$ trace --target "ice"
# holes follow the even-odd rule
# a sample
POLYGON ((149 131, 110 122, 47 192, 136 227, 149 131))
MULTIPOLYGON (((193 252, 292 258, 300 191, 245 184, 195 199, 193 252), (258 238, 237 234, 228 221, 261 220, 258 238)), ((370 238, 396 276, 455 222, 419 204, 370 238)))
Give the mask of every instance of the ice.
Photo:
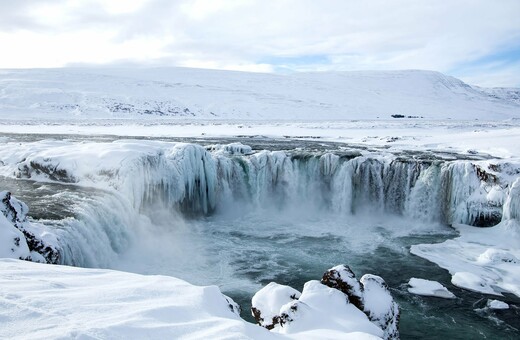
POLYGON ((493 288, 495 280, 489 278, 485 276, 475 274, 471 272, 456 272, 452 277, 451 283, 456 286, 467 289, 473 291, 493 295, 497 295, 501 296, 502 294, 498 292, 493 288))
POLYGON ((440 283, 435 281, 428 280, 417 278, 411 278, 408 283, 409 286, 408 291, 413 294, 425 296, 429 296, 443 298, 452 299, 457 297, 440 283))
POLYGON ((506 303, 502 301, 496 300, 488 300, 486 305, 487 305, 488 308, 493 309, 500 310, 509 309, 509 305, 506 303))
POLYGON ((520 296, 520 274, 517 260, 520 256, 520 234, 509 226, 515 222, 505 221, 499 225, 491 228, 479 228, 463 225, 454 225, 461 235, 457 238, 438 244, 430 244, 414 245, 410 248, 412 253, 425 258, 448 270, 452 275, 452 283, 459 287, 487 294, 500 295, 504 292, 508 292, 520 296))

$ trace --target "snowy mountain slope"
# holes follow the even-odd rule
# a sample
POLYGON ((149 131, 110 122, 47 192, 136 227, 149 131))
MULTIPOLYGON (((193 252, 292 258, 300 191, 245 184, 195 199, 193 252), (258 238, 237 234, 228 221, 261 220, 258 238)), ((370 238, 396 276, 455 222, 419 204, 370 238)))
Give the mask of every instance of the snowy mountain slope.
POLYGON ((474 87, 485 93, 491 97, 501 100, 507 100, 517 104, 520 104, 520 88, 504 88, 500 87, 496 88, 486 88, 474 87))
POLYGON ((429 119, 504 119, 520 117, 520 103, 514 99, 515 89, 504 92, 472 87, 455 78, 431 71, 382 71, 307 73, 283 75, 177 68, 132 69, 128 68, 67 68, 61 69, 0 70, 0 119, 138 118, 164 116, 180 118, 203 119, 243 119, 256 120, 277 119, 300 120, 336 120, 389 118, 393 115, 417 116, 429 119))

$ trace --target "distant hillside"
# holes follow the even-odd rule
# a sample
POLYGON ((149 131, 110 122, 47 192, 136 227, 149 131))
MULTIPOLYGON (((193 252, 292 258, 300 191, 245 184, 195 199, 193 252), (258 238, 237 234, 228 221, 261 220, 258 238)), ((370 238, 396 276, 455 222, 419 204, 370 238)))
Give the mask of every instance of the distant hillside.
POLYGON ((68 68, 62 69, 0 70, 0 119, 42 119, 171 117, 197 119, 237 119, 260 120, 268 119, 313 120, 385 119, 395 115, 422 117, 429 119, 497 119, 520 118, 520 89, 486 89, 470 86, 455 78, 431 71, 382 71, 303 73, 283 75, 177 68, 134 69, 128 68, 68 68))

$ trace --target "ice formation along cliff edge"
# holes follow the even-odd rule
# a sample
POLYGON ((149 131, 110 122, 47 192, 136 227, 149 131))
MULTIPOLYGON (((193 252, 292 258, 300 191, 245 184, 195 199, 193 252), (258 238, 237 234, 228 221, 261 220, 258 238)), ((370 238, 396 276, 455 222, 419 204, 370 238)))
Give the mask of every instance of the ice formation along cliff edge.
POLYGON ((154 219, 158 206, 176 212, 183 216, 201 216, 228 209, 313 209, 317 211, 328 211, 347 216, 361 214, 365 211, 401 215, 409 218, 449 224, 461 223, 477 226, 492 226, 504 219, 515 220, 520 214, 518 200, 518 184, 512 185, 520 175, 520 165, 503 160, 451 160, 413 155, 408 157, 380 152, 371 152, 348 149, 339 149, 333 152, 296 150, 284 151, 253 151, 251 147, 237 143, 204 147, 196 144, 126 140, 107 143, 44 140, 24 143, 7 142, 0 146, 0 176, 64 183, 79 187, 93 187, 101 190, 94 197, 86 198, 75 217, 59 222, 71 225, 54 230, 59 241, 60 255, 54 262, 91 267, 105 267, 107 259, 120 253, 132 240, 133 229, 137 229, 142 219, 154 219))

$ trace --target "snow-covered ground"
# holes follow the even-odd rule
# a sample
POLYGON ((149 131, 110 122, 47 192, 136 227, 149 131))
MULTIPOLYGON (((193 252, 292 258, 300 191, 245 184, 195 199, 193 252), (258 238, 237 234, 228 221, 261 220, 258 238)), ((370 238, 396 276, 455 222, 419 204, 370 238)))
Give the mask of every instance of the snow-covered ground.
POLYGON ((412 70, 404 71, 384 71, 305 73, 283 75, 175 68, 70 68, 61 69, 0 70, 0 117, 12 119, 34 118, 38 119, 87 118, 141 118, 163 116, 183 118, 273 120, 324 120, 389 119, 394 114, 429 119, 498 119, 519 118, 520 105, 513 89, 482 89, 468 85, 457 79, 437 72, 412 70))
POLYGON ((520 157, 520 120, 494 121, 455 121, 449 120, 441 121, 406 119, 380 120, 284 122, 278 121, 240 121, 220 120, 214 121, 196 120, 173 121, 168 119, 144 121, 136 119, 122 120, 113 120, 75 121, 65 118, 60 121, 35 120, 27 121, 0 120, 0 133, 81 135, 86 136, 99 135, 133 137, 181 137, 201 139, 208 138, 225 138, 229 137, 252 138, 299 139, 322 141, 330 141, 371 146, 379 146, 393 150, 432 150, 465 153, 480 152, 501 158, 520 157))
POLYGON ((137 339, 179 338, 192 339, 265 339, 278 338, 263 328, 245 322, 228 306, 232 300, 222 295, 216 286, 198 287, 176 278, 163 276, 145 276, 129 273, 95 269, 86 269, 64 266, 37 264, 18 260, 0 259, 0 326, 0 337, 6 339, 51 338, 91 338, 112 339, 116 338, 137 339))
POLYGON ((338 290, 330 288, 316 281, 307 283, 298 311, 294 310, 292 317, 281 334, 247 322, 240 318, 236 304, 215 286, 195 286, 174 277, 153 275, 147 276, 123 272, 99 269, 88 269, 65 266, 41 264, 11 259, 0 259, 0 338, 12 339, 42 338, 49 339, 65 338, 134 339, 302 339, 381 339, 383 332, 379 327, 369 321, 366 315, 348 302, 345 295, 338 290))

